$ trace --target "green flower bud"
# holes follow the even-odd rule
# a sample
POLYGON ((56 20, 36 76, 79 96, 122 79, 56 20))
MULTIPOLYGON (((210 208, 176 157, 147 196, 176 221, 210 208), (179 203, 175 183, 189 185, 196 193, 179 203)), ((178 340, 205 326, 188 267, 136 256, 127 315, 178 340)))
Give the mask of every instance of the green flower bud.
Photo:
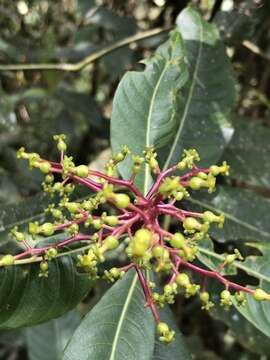
POLYGON ((74 172, 75 172, 77 176, 84 178, 88 177, 89 171, 89 170, 88 166, 84 165, 79 165, 81 166, 76 167, 74 172))
POLYGON ((176 280, 175 280, 177 284, 181 286, 186 287, 190 284, 190 280, 188 275, 184 273, 183 273, 176 275, 176 280))
POLYGON ((246 301, 245 295, 244 292, 240 291, 241 292, 236 292, 235 294, 235 298, 239 306, 240 305, 245 305, 246 301))
POLYGON ((109 225, 110 226, 116 226, 118 223, 118 217, 116 216, 106 216, 104 219, 105 223, 109 225))
POLYGON ((119 193, 113 195, 113 200, 118 208, 127 208, 130 203, 130 199, 128 195, 127 194, 119 193))
POLYGON ((71 214, 72 213, 76 213, 78 210, 80 206, 81 205, 75 202, 69 202, 65 204, 65 206, 71 214))
POLYGON ((46 174, 50 172, 51 170, 51 164, 49 162, 45 161, 46 162, 41 162, 39 166, 40 171, 46 174))
POLYGON ((270 300, 270 294, 267 293, 263 290, 259 288, 255 290, 253 294, 253 298, 258 301, 270 300))
POLYGON ((185 238, 183 235, 184 234, 179 233, 175 233, 171 239, 170 238, 170 243, 173 248, 182 249, 184 248, 186 239, 185 238))
POLYGON ((51 223, 44 223, 44 224, 40 226, 40 232, 46 236, 50 236, 54 234, 55 228, 54 230, 54 225, 51 223))
POLYGON ((40 262, 40 269, 42 272, 46 272, 47 271, 49 266, 48 267, 48 262, 44 261, 40 262))
POLYGON ((104 239, 104 243, 103 243, 105 247, 109 250, 112 250, 118 247, 119 246, 119 242, 117 238, 114 236, 109 236, 104 239))
POLYGON ((188 217, 183 221, 183 225, 184 229, 188 231, 189 233, 190 231, 192 232, 196 230, 200 230, 202 226, 202 224, 196 219, 192 217, 188 217))
POLYGON ((92 221, 92 225, 96 230, 100 230, 103 224, 101 220, 102 219, 95 219, 92 221))
POLYGON ((54 176, 51 174, 47 175, 46 175, 44 180, 46 184, 50 184, 53 183, 54 179, 54 176))
POLYGON ((58 253, 57 250, 58 249, 53 248, 49 248, 46 252, 45 258, 49 260, 50 260, 56 257, 58 253))
POLYGON ((209 293, 205 291, 203 292, 201 292, 200 295, 200 299, 203 303, 207 303, 209 301, 210 297, 209 293))
POLYGON ((9 254, 4 256, 3 256, 0 261, 0 265, 6 266, 10 266, 13 265, 15 260, 13 256, 9 254))
POLYGON ((202 178, 196 177, 192 177, 189 182, 189 187, 190 185, 191 189, 195 190, 199 190, 203 185, 204 184, 204 180, 200 179, 202 178))
POLYGON ((162 246, 156 246, 152 249, 152 253, 153 257, 158 258, 162 258, 164 254, 165 250, 162 246))
POLYGON ((158 334, 162 335, 168 332, 169 330, 169 328, 167 324, 163 322, 160 322, 157 326, 157 330, 158 334))
POLYGON ((221 299, 228 300, 232 299, 231 298, 231 294, 230 291, 226 290, 223 290, 220 295, 221 299))

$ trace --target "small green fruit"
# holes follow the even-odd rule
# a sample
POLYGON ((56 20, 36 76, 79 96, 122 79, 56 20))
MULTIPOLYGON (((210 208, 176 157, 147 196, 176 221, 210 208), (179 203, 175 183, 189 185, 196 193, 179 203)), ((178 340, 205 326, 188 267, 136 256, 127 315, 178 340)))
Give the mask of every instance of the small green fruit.
POLYGON ((113 199, 115 203, 118 208, 127 208, 130 203, 130 199, 128 195, 127 194, 119 193, 118 194, 114 194, 113 199))
POLYGON ((178 285, 185 287, 189 285, 190 283, 190 281, 188 275, 184 273, 182 273, 177 275, 175 280, 178 285))
POLYGON ((41 171, 42 172, 46 174, 50 172, 51 171, 51 167, 50 163, 46 161, 47 162, 41 162, 39 166, 39 168, 41 171))
POLYGON ((159 324, 158 322, 157 329, 158 334, 163 335, 169 332, 169 328, 167 324, 163 322, 160 322, 159 324))
POLYGON ((185 236, 184 238, 183 234, 179 233, 175 233, 171 239, 170 238, 170 243, 173 248, 182 249, 185 245, 185 236))
POLYGON ((109 236, 104 239, 104 243, 105 247, 109 250, 112 250, 118 247, 119 246, 119 242, 117 238, 114 236, 109 236))
POLYGON ((42 261, 40 264, 40 269, 43 273, 44 272, 48 270, 48 263, 46 261, 42 261))
POLYGON ((46 236, 50 236, 53 235, 55 230, 54 229, 54 225, 51 223, 43 223, 45 224, 41 225, 40 229, 41 233, 42 233, 46 236))
POLYGON ((189 187, 190 185, 191 189, 195 190, 199 190, 202 186, 204 184, 204 180, 200 179, 202 178, 196 177, 192 177, 189 182, 189 187))
POLYGON ((0 261, 0 264, 4 266, 9 266, 13 265, 15 260, 13 256, 9 254, 4 256, 3 256, 0 261))
POLYGON ((84 165, 79 165, 81 166, 76 167, 75 172, 78 176, 84 178, 88 177, 89 171, 88 166, 84 165))
POLYGON ((258 301, 269 300, 270 300, 270 295, 268 294, 263 290, 259 288, 255 290, 253 294, 254 299, 258 301))

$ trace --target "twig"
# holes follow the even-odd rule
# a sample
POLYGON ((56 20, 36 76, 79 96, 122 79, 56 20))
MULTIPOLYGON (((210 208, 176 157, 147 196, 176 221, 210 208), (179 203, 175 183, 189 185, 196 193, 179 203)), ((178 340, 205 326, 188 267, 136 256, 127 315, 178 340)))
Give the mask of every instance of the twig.
POLYGON ((269 56, 265 53, 255 44, 250 41, 246 40, 242 42, 242 45, 252 52, 258 55, 264 59, 268 61, 270 61, 270 56, 269 56))
POLYGON ((87 66, 91 63, 100 58, 115 50, 135 42, 151 37, 158 35, 164 32, 168 32, 172 28, 162 28, 158 27, 160 28, 156 28, 130 36, 118 41, 113 44, 106 47, 89 55, 76 63, 42 63, 18 64, 6 64, 0 65, 0 71, 7 71, 40 70, 56 70, 72 72, 76 72, 81 70, 87 66))

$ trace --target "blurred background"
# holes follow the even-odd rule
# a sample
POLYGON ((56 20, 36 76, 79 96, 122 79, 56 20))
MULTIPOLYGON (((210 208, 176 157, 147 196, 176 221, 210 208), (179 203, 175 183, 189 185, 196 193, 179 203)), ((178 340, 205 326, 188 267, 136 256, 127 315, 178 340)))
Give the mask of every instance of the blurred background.
MULTIPOLYGON (((166 38, 166 32, 126 46, 109 53, 77 71, 46 70, 46 63, 77 63, 90 54, 129 36, 160 27, 166 29, 172 27, 177 15, 188 3, 192 3, 206 19, 217 24, 231 60, 237 82, 237 99, 235 116, 241 117, 246 129, 241 138, 235 138, 228 152, 239 151, 239 144, 253 144, 252 149, 247 149, 255 156, 254 162, 260 172, 259 176, 249 173, 242 161, 235 159, 232 165, 240 174, 234 181, 259 193, 269 197, 270 179, 269 164, 270 146, 269 128, 270 98, 270 0, 196 0, 190 1, 153 0, 0 0, 0 208, 30 199, 41 191, 41 178, 38 172, 29 172, 25 163, 16 161, 16 150, 23 145, 30 151, 35 151, 52 160, 55 154, 52 138, 52 134, 63 133, 67 135, 70 153, 77 162, 91 163, 92 167, 101 168, 110 155, 109 130, 113 95, 120 79, 127 70, 140 68, 139 61, 149 56, 166 38), (9 71, 4 70, 1 65, 24 64, 41 64, 42 69, 9 71), (259 158, 265 162, 263 167, 255 160, 259 158), (252 130, 256 126, 256 139, 252 130)), ((182 297, 173 307, 180 328, 194 353, 194 360, 238 359, 243 360, 266 360, 270 350, 270 346, 263 342, 267 340, 251 329, 233 328, 228 326, 228 319, 221 316, 212 317, 200 311, 200 306, 194 300, 185 305, 182 297), (258 341, 262 347, 257 349, 258 341)), ((0 332, 0 359, 11 360, 24 359, 39 360, 28 341, 31 331, 0 332)), ((59 319, 57 327, 67 329, 61 336, 63 344, 72 332, 66 325, 66 319, 59 319)), ((103 291, 103 284, 88 297, 97 299, 103 291)), ((1 234, 2 240, 7 234, 1 234)))

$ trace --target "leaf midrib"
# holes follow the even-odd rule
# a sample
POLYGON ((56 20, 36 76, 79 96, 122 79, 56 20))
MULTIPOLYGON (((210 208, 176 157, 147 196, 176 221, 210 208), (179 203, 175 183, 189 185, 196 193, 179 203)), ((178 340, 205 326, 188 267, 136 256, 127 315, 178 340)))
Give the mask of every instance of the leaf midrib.
MULTIPOLYGON (((163 69, 155 86, 154 89, 151 99, 147 118, 146 139, 146 147, 148 147, 155 144, 151 144, 150 142, 151 122, 154 104, 159 87, 163 77, 168 67, 169 63, 170 62, 165 60, 164 58, 165 62, 164 69, 163 69)), ((149 165, 145 164, 145 172, 144 191, 143 190, 144 195, 146 195, 148 190, 148 186, 150 178, 150 172, 149 165)))
POLYGON ((201 20, 199 20, 200 27, 199 34, 199 39, 200 39, 199 43, 198 54, 192 79, 190 87, 186 104, 184 108, 184 110, 182 118, 175 138, 169 154, 167 159, 164 165, 163 170, 166 170, 168 167, 172 158, 174 152, 177 145, 183 129, 184 125, 186 121, 190 105, 192 98, 195 85, 197 78, 201 56, 203 41, 203 28, 201 20))
POLYGON ((123 325, 126 314, 128 310, 129 305, 132 299, 132 296, 136 287, 137 281, 137 273, 136 275, 135 273, 134 278, 130 287, 126 298, 126 301, 122 309, 122 310, 116 330, 113 341, 112 346, 111 352, 109 360, 114 360, 115 358, 115 354, 120 337, 120 335, 123 325))

